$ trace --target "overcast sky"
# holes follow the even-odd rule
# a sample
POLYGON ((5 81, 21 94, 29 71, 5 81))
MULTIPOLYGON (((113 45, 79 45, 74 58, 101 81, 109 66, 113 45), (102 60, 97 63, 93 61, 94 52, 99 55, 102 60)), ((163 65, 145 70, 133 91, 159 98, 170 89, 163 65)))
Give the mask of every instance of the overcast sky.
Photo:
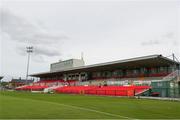
POLYGON ((80 58, 83 51, 84 54, 84 59, 86 64, 92 64, 111 61, 155 54, 161 54, 167 56, 173 53, 180 59, 180 41, 179 37, 180 33, 180 2, 172 0, 167 1, 159 0, 130 0, 132 1, 124 0, 65 0, 0 0, 0 75, 9 75, 17 77, 24 77, 26 73, 27 56, 26 51, 26 46, 34 46, 34 52, 31 57, 30 66, 30 74, 33 73, 49 71, 49 64, 60 60, 64 60, 72 58, 80 58))

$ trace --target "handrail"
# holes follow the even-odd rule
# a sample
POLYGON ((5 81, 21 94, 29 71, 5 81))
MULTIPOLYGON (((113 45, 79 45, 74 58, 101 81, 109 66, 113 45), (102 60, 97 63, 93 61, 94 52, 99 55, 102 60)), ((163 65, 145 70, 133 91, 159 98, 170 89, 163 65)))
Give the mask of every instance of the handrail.
POLYGON ((143 93, 149 90, 151 88, 147 89, 146 89, 142 91, 135 93, 135 95, 138 95, 143 93))
POLYGON ((180 76, 180 70, 177 70, 173 72, 163 78, 163 80, 171 80, 178 76, 180 76))

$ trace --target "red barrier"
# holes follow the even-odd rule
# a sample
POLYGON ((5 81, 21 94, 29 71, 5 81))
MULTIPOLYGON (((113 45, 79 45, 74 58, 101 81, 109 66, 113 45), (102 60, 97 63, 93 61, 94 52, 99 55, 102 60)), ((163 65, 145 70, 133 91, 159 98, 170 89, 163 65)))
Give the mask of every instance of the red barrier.
POLYGON ((105 86, 101 87, 95 86, 68 86, 64 87, 60 87, 54 90, 58 93, 64 93, 81 94, 86 94, 97 95, 101 95, 118 96, 134 96, 135 94, 140 92, 151 88, 150 86, 105 86))

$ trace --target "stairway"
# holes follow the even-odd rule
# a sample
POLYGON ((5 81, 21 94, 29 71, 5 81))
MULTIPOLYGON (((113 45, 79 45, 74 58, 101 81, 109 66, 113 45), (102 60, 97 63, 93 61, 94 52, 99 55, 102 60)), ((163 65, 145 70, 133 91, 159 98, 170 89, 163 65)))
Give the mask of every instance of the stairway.
POLYGON ((173 72, 166 76, 161 80, 165 81, 169 81, 174 79, 180 77, 180 70, 177 70, 173 72))

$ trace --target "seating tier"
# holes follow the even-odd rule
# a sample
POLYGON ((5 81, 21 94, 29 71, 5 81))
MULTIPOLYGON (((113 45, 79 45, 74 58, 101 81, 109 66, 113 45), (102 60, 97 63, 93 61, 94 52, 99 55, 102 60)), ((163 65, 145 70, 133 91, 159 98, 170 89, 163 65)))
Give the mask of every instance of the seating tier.
POLYGON ((95 86, 66 86, 64 87, 60 87, 55 89, 56 92, 59 93, 63 93, 80 94, 85 94, 98 95, 102 95, 119 96, 134 96, 135 94, 145 90, 150 89, 150 86, 101 86, 103 87, 95 86))

